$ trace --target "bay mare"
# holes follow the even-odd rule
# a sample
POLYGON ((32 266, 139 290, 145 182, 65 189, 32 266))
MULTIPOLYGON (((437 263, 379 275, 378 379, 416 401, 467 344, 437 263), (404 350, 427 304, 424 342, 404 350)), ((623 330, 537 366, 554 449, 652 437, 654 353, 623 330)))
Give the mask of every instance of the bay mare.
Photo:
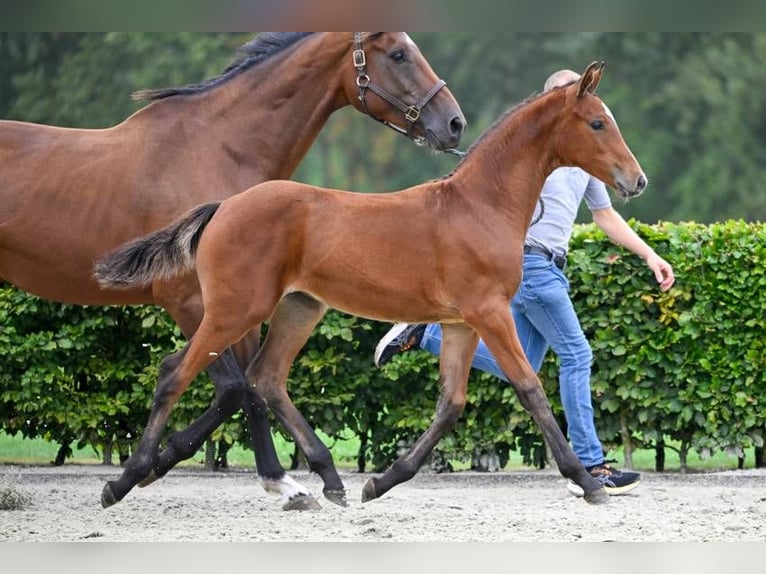
MULTIPOLYGON (((0 121, 0 278, 34 295, 64 303, 93 305, 158 304, 177 322, 186 337, 194 335, 204 312, 198 282, 193 272, 129 289, 102 289, 92 278, 93 263, 103 254, 125 242, 165 226, 197 204, 224 199, 262 181, 291 176, 333 111, 350 105, 441 151, 458 145, 465 121, 459 105, 407 34, 402 32, 368 33, 327 33, 263 33, 241 48, 241 56, 220 75, 197 85, 141 92, 139 96, 152 102, 119 124, 106 129, 74 129, 11 121, 0 121)), ((179 461, 196 453, 208 435, 240 406, 245 411, 253 440, 258 472, 266 489, 280 491, 288 504, 311 500, 309 491, 285 475, 273 445, 263 400, 246 383, 243 373, 259 346, 259 326, 255 324, 208 369, 216 388, 215 401, 205 413, 187 429, 172 436, 156 463, 154 476, 161 476, 179 461)))
POLYGON ((378 321, 441 322, 444 334, 440 362, 441 392, 434 421, 418 441, 381 476, 371 478, 363 488, 362 501, 373 500, 414 475, 438 441, 453 427, 464 408, 471 359, 480 337, 486 342, 527 410, 539 426, 562 474, 582 486, 587 502, 606 502, 609 496, 576 458, 555 420, 539 380, 523 353, 508 305, 520 282, 524 238, 546 176, 560 165, 578 166, 606 182, 625 198, 640 194, 648 183, 607 108, 595 94, 604 66, 593 62, 576 83, 544 93, 513 109, 473 145, 464 160, 446 177, 394 193, 366 194, 326 189, 289 181, 266 182, 220 203, 205 204, 167 228, 119 248, 98 263, 94 274, 104 286, 133 288, 195 268, 203 289, 205 316, 194 338, 180 351, 165 358, 160 367, 158 391, 142 440, 118 479, 105 484, 101 498, 112 505, 152 470, 161 435, 172 407, 197 374, 254 325, 270 320, 263 347, 247 370, 247 377, 306 455, 310 467, 330 486, 340 482, 329 452, 291 402, 286 387, 289 367, 328 307, 378 321))

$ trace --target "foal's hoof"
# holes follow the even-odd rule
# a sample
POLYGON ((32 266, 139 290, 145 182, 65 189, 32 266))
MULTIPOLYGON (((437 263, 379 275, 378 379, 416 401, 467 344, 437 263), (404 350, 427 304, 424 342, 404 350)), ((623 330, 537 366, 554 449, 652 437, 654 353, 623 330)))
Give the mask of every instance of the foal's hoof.
POLYGON ((138 483, 139 488, 143 488, 150 485, 161 478, 155 474, 153 469, 143 480, 138 483))
POLYGON ((591 504, 607 504, 609 501, 609 495, 604 487, 602 487, 594 491, 584 495, 585 501, 591 504))
POLYGON ((286 511, 297 510, 297 511, 314 510, 321 510, 321 507, 317 500, 311 495, 305 494, 297 494, 289 499, 288 501, 283 504, 282 509, 286 511))
POLYGON ((369 478, 363 488, 362 493, 362 503, 378 498, 375 487, 373 478, 369 478))
POLYGON ((335 504, 342 507, 347 507, 348 505, 346 491, 345 489, 336 490, 324 489, 323 493, 326 499, 335 504))
POLYGON ((119 502, 119 500, 114 494, 110 482, 107 482, 104 487, 102 491, 101 498, 101 502, 102 508, 107 508, 119 502))

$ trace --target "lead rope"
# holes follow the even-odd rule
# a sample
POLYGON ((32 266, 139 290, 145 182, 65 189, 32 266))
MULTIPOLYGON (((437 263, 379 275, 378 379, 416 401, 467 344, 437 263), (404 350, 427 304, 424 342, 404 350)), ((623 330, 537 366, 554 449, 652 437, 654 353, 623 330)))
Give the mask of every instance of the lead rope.
MULTIPOLYGON (((415 137, 412 131, 413 124, 419 119, 421 111, 434 96, 447 84, 441 79, 414 105, 406 105, 381 87, 372 82, 366 70, 366 57, 362 45, 362 34, 354 31, 354 39, 353 64, 357 71, 357 85, 359 89, 359 99, 366 114, 400 134, 404 135, 417 144, 422 146, 423 140, 415 137), (365 96, 368 89, 372 91, 403 113, 406 121, 407 129, 405 130, 391 123, 372 115, 368 109, 365 96)), ((456 156, 462 160, 466 156, 466 152, 451 147, 443 152, 456 156)), ((540 214, 530 223, 530 227, 538 223, 544 214, 544 202, 540 197, 540 214)))
POLYGON ((531 227, 537 224, 542 218, 544 214, 545 210, 545 205, 544 201, 541 196, 538 201, 538 202, 540 206, 539 215, 535 218, 532 221, 529 226, 530 227, 531 227))
POLYGON ((453 148, 449 149, 444 150, 444 153, 455 155, 462 159, 466 156, 466 152, 453 148))

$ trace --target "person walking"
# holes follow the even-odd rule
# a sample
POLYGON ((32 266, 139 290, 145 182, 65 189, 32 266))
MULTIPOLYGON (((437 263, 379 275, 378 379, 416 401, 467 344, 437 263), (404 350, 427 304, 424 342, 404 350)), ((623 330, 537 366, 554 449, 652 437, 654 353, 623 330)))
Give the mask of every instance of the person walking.
MULTIPOLYGON (((561 167, 554 170, 545 181, 541 194, 541 207, 525 238, 522 281, 510 305, 520 342, 531 365, 538 373, 549 346, 560 359, 559 388, 570 440, 573 450, 587 470, 613 495, 625 494, 640 485, 640 473, 618 470, 605 460, 604 451, 595 429, 590 386, 592 350, 582 329, 569 294, 569 283, 565 274, 568 246, 579 207, 584 199, 596 224, 614 242, 625 247, 643 259, 653 273, 661 291, 667 291, 675 282, 672 266, 662 258, 634 232, 612 205, 605 184, 582 170, 574 167, 561 167)), ((379 368, 400 353, 421 348, 438 356, 441 345, 441 328, 439 324, 415 324, 397 323, 381 340, 375 349, 374 362, 379 368)), ((480 340, 472 363, 473 367, 492 374, 507 382, 507 378, 484 343, 480 340)), ((570 70, 558 70, 545 81, 544 91, 576 82, 580 75, 570 70)), ((570 480, 567 488, 575 495, 582 496, 582 489, 570 480)))

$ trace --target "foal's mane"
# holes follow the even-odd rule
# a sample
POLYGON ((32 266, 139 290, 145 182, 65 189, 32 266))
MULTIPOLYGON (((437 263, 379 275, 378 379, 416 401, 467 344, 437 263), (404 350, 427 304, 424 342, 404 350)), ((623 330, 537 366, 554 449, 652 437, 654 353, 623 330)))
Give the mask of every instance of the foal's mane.
POLYGON ((175 88, 153 89, 140 90, 133 94, 133 100, 158 100, 178 95, 191 95, 205 92, 222 84, 235 77, 272 56, 283 51, 302 39, 315 33, 313 32, 261 32, 254 39, 240 47, 234 61, 220 74, 203 82, 175 88))
MULTIPOLYGON (((541 92, 539 93, 533 93, 525 99, 508 109, 469 146, 460 162, 457 165, 448 175, 443 177, 447 178, 457 171, 470 156, 473 150, 494 134, 503 125, 504 125, 521 110, 533 102, 550 92, 541 92)), ((571 82, 567 84, 548 91, 555 91, 566 87, 575 82, 571 82)))

